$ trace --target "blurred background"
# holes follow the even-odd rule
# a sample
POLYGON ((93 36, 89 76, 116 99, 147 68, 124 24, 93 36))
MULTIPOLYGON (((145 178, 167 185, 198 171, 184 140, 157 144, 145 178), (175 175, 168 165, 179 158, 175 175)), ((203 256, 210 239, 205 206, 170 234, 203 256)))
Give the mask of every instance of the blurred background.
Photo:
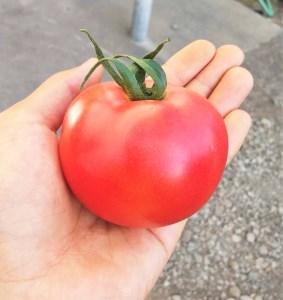
POLYGON ((107 55, 114 53, 126 53, 138 56, 143 55, 162 40, 169 37, 173 40, 167 44, 158 59, 163 62, 179 49, 196 39, 208 39, 218 46, 225 44, 236 44, 244 50, 246 58, 244 66, 251 71, 255 79, 255 87, 243 107, 252 115, 253 125, 248 137, 238 156, 226 170, 222 182, 209 203, 198 213, 191 218, 188 223, 177 248, 149 297, 150 300, 180 300, 184 299, 201 300, 231 299, 252 300, 283 299, 283 291, 281 287, 283 280, 282 234, 283 228, 283 167, 282 163, 283 153, 282 123, 283 113, 283 2, 279 0, 272 1, 272 11, 262 5, 271 1, 237 0, 153 0, 148 35, 144 41, 137 43, 130 34, 135 0, 116 1, 112 0, 47 0, 18 0, 8 1, 0 0, 0 85, 1 91, 0 112, 29 94, 44 80, 55 72, 78 65, 95 54, 91 44, 83 33, 78 32, 80 28, 86 28, 93 33, 107 55))

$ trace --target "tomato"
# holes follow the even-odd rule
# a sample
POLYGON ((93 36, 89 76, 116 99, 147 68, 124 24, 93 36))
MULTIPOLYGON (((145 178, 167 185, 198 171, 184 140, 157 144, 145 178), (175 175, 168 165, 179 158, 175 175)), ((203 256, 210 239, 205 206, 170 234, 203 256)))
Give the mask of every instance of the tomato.
POLYGON ((127 55, 105 57, 97 43, 87 30, 81 29, 87 34, 93 45, 99 60, 87 74, 81 86, 82 87, 93 71, 101 64, 111 75, 115 82, 99 83, 80 93, 67 110, 63 123, 59 147, 62 170, 70 188, 82 204, 92 212, 106 221, 129 227, 157 227, 172 224, 188 217, 195 213, 207 202, 219 183, 227 160, 228 144, 227 132, 222 118, 208 100, 185 88, 168 86, 166 76, 161 66, 153 59, 168 40, 161 43, 157 48, 140 59, 127 55), (130 59, 133 63, 129 67, 119 60, 121 57, 130 59), (151 87, 144 81, 147 72, 153 82, 151 87), (114 69, 110 63, 115 64, 114 69))
POLYGON ((226 163, 228 144, 227 132, 222 118, 213 106, 204 98, 188 89, 168 86, 163 100, 147 100, 131 101, 123 89, 114 82, 107 82, 97 84, 83 91, 71 104, 64 119, 60 141, 60 156, 62 168, 67 182, 75 195, 90 211, 105 220, 116 224, 131 227, 156 227, 172 224, 190 216, 199 210, 209 199, 219 183, 226 163))

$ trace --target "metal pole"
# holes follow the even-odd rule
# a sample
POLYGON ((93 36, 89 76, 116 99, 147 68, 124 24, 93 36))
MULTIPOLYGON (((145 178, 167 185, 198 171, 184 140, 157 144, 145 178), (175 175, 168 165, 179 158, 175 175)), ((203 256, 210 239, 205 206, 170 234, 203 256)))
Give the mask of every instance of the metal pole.
POLYGON ((131 35, 134 41, 139 42, 144 42, 147 38, 148 29, 150 20, 152 5, 152 0, 135 0, 133 14, 132 20, 131 35))

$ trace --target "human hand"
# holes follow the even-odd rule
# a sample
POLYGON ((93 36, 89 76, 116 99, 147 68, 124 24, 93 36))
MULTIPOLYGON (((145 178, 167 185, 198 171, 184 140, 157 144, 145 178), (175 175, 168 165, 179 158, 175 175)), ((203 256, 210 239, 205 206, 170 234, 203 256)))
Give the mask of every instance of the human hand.
MULTIPOLYGON (((79 204, 67 187, 61 171, 58 155, 58 138, 55 132, 60 126, 68 106, 79 92, 79 86, 86 73, 95 62, 91 59, 81 66, 52 76, 27 98, 0 114, 0 299, 144 299, 151 290, 170 256, 182 232, 185 221, 165 227, 153 229, 135 229, 116 226, 99 219, 79 204)), ((229 147, 228 162, 232 159, 242 144, 251 124, 249 115, 238 108, 252 88, 253 81, 249 71, 239 67, 243 60, 243 52, 235 46, 223 46, 216 50, 213 45, 206 41, 196 41, 183 49, 171 58, 164 66, 169 83, 189 88, 208 98, 223 116, 229 136, 229 147)), ((97 83, 101 78, 102 70, 98 69, 88 81, 87 86, 97 83)))

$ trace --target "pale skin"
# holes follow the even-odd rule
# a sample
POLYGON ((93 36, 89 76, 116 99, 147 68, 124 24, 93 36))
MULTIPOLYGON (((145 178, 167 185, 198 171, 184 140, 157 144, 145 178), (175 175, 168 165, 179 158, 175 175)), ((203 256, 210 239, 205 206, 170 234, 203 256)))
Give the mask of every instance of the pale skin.
MULTIPOLYGON (((90 59, 80 66, 54 75, 45 81, 39 88, 26 98, 0 114, 0 299, 124 299, 144 299, 150 292, 178 242, 186 221, 165 227, 153 229, 133 229, 116 226, 101 220, 82 207, 69 190, 64 180, 60 166, 58 155, 58 138, 55 132, 60 126, 68 106, 79 92, 79 86, 86 73, 95 62, 95 59, 90 59)), ((217 49, 208 41, 200 40, 192 43, 177 53, 166 62, 164 67, 169 83, 181 86, 193 90, 206 97, 218 110, 224 118, 229 138, 229 148, 228 163, 234 157, 240 148, 247 134, 251 124, 250 116, 239 107, 251 90, 253 83, 251 74, 240 66, 244 58, 242 51, 236 46, 226 45, 217 49)), ((102 69, 98 68, 88 81, 86 87, 101 81, 102 69)))

